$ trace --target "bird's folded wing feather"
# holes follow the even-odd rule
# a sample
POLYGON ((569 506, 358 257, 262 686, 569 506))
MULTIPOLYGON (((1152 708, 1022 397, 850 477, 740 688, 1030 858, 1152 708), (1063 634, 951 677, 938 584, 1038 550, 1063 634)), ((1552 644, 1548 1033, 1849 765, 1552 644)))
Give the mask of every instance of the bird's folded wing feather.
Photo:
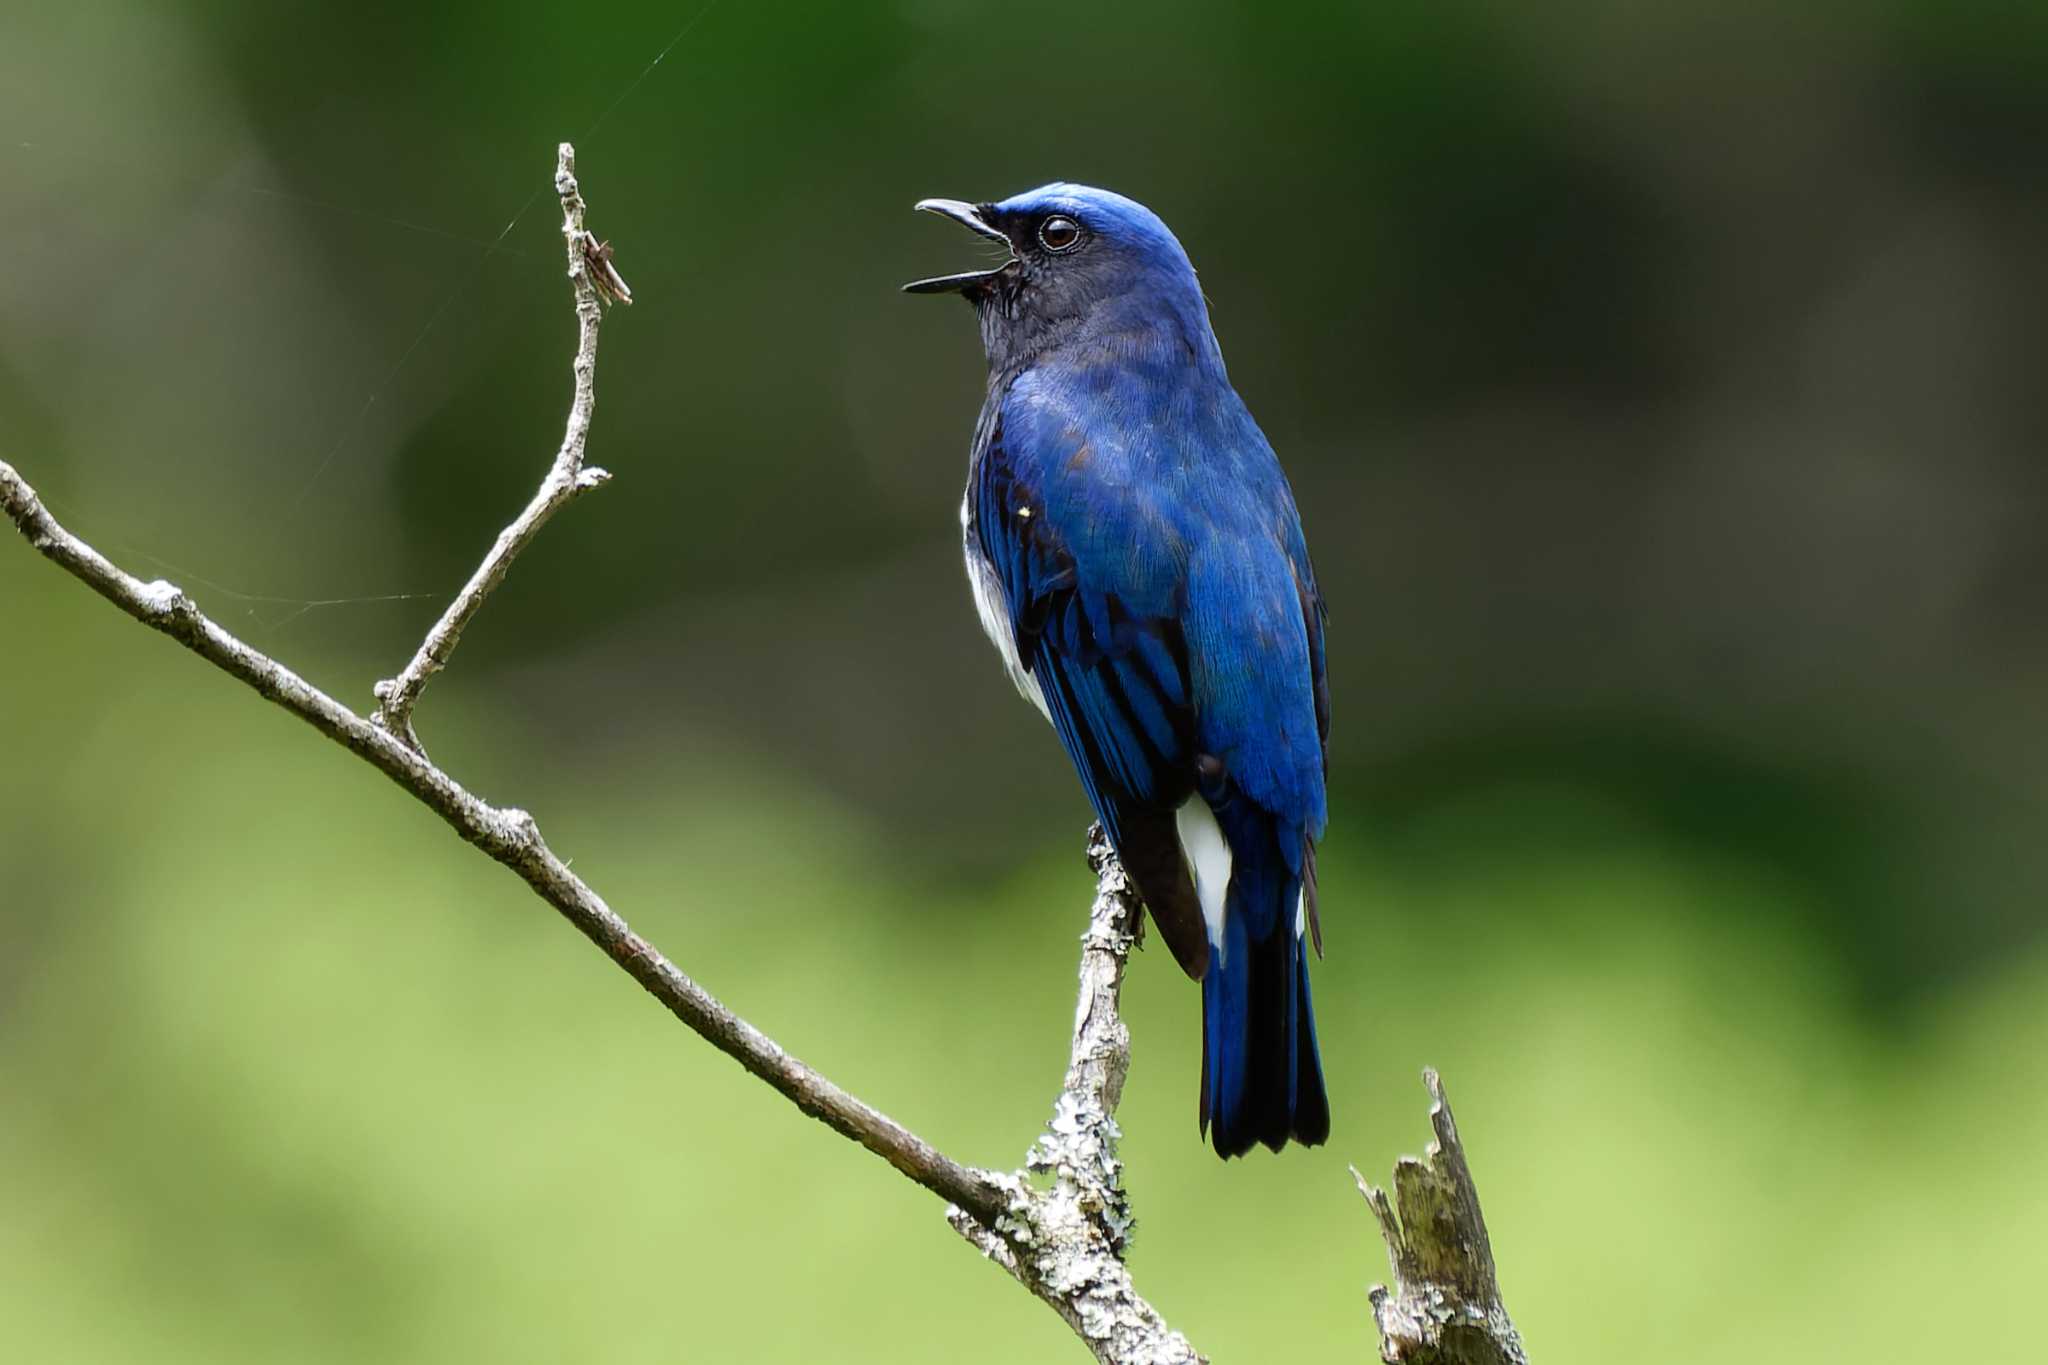
POLYGON ((994 422, 973 490, 980 541, 1006 596, 1020 663, 1038 682, 1048 711, 1099 815, 1165 921, 1139 866, 1148 856, 1186 881, 1170 813, 1194 790, 1196 759, 1210 754, 1226 764, 1232 788, 1292 829, 1289 860, 1303 879, 1307 915, 1317 934, 1312 843, 1324 826, 1328 702, 1323 643, 1325 614, 1290 493, 1271 450, 1240 403, 1227 404, 1217 427, 1182 434, 1202 452, 1142 450, 1073 403, 1014 391, 994 422))
POLYGON ((1124 539, 1117 573, 1109 572, 1096 551, 1120 513, 1108 500, 1096 503, 1069 488, 1048 500, 1048 455, 1071 461, 1073 452, 1010 446, 1000 419, 994 426, 970 491, 979 546, 1002 589, 1019 659, 1038 685, 1048 714, 1098 815, 1183 970, 1199 978, 1209 954, 1200 907, 1175 831, 1173 812, 1194 790, 1194 721, 1186 646, 1173 604, 1180 598, 1176 571, 1155 548, 1124 539))

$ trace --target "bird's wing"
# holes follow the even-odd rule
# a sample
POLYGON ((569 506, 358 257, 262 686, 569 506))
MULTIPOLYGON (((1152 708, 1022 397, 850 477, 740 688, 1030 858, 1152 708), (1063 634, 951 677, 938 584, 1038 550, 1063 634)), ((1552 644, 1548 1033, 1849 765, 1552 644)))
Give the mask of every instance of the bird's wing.
MULTIPOLYGON (((1328 702, 1323 649, 1323 612, 1303 555, 1297 557, 1267 517, 1216 517, 1209 524, 1216 529, 1188 554, 1184 623, 1200 752, 1220 759, 1228 780, 1227 800, 1243 798, 1270 817, 1291 875, 1301 882, 1302 906, 1318 943, 1313 842, 1325 827, 1328 702)), ((1258 500, 1293 524, 1292 502, 1258 500)))
POLYGON ((1095 488, 1087 479, 1088 442, 1082 437, 1051 441, 1037 436, 1032 424, 1008 425, 997 413, 969 491, 975 536, 1002 593, 1019 661, 1040 689, 1045 708, 1098 815, 1183 970, 1199 980, 1210 952, 1195 888, 1181 853, 1173 814, 1194 789, 1195 724, 1187 643, 1179 616, 1180 586, 1174 547, 1149 536, 1113 484, 1095 488))

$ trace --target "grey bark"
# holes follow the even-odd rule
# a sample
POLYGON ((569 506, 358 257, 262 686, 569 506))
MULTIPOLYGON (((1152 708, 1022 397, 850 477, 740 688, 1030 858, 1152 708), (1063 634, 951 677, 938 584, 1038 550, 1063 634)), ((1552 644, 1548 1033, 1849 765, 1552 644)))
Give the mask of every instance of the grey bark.
POLYGON ((1206 1360, 1137 1293, 1123 1258, 1133 1221, 1116 1147, 1120 1134, 1114 1118, 1129 1065, 1129 1032, 1120 1017, 1120 991, 1128 958, 1140 935, 1143 915, 1137 894, 1098 826, 1090 831, 1089 858, 1097 873, 1097 889, 1083 946, 1074 1030, 1067 1073, 1047 1129, 1027 1154, 1025 1171, 1006 1178, 1015 1200, 1009 1217, 992 1230, 957 1210, 948 1215, 954 1228, 1060 1315, 1104 1365, 1197 1365, 1206 1360))

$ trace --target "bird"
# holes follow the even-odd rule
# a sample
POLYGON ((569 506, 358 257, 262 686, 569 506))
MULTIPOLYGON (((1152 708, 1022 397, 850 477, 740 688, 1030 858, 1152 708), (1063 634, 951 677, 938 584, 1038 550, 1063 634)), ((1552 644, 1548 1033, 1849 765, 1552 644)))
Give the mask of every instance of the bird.
POLYGON ((981 622, 1016 689, 1050 721, 1106 834, 1180 968, 1202 987, 1204 1047, 1197 1127, 1223 1158, 1326 1141, 1331 1123, 1310 994, 1309 947, 1322 957, 1315 850, 1325 830, 1329 704, 1324 645, 1326 619, 1294 497, 1274 451, 1230 381, 1195 270, 1179 240, 1151 209, 1110 191, 1061 181, 990 203, 928 198, 914 205, 1002 245, 999 264, 903 285, 906 293, 963 296, 976 310, 988 366, 987 392, 974 430, 960 518, 969 583, 981 622))

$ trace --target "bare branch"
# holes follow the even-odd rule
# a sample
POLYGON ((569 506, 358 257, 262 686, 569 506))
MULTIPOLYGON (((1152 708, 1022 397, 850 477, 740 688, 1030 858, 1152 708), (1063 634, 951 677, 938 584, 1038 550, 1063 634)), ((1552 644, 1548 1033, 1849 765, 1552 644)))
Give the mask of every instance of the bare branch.
POLYGON ((1354 1167, 1351 1172, 1380 1224, 1394 1274, 1394 1289, 1375 1285, 1369 1294, 1387 1365, 1527 1365, 1527 1355, 1500 1299, 1489 1237, 1456 1124, 1437 1073, 1427 1068, 1422 1075, 1433 1100, 1430 1115, 1435 1136, 1422 1159, 1402 1157, 1393 1169, 1394 1201, 1383 1190, 1369 1185, 1354 1167))
POLYGON ((430 677, 446 666, 466 626, 508 574, 514 560, 562 506, 610 479, 607 471, 582 464, 595 402, 594 379, 603 300, 631 303, 631 293, 612 264, 612 246, 599 242, 585 227, 586 208, 574 172, 574 150, 570 143, 561 143, 554 183, 563 208, 563 232, 579 330, 573 369, 573 398, 563 438, 549 471, 526 508, 499 536, 476 570, 425 637, 416 654, 397 677, 378 682, 373 690, 379 704, 371 720, 418 752, 424 753, 413 727, 412 712, 430 677))
POLYGON ((1098 824, 1090 833, 1089 859, 1097 874, 1097 889, 1083 943, 1079 990, 1069 1068, 1046 1131, 1027 1156, 1027 1171, 1052 1180, 1048 1189, 1014 1177, 1011 1215, 992 1231, 956 1210, 948 1214, 953 1227, 1060 1315, 1105 1365, 1197 1365, 1206 1360, 1136 1291, 1123 1258, 1133 1225, 1115 1146, 1120 1134, 1114 1118, 1129 1064, 1129 1033, 1119 1014, 1120 992, 1128 957, 1142 930, 1140 900, 1098 824))
POLYGON ((531 816, 519 809, 492 807, 385 729, 358 715, 287 668, 219 627, 173 584, 162 580, 144 583, 121 570, 59 524, 12 466, 0 460, 0 505, 37 550, 139 621, 169 636, 372 764, 495 860, 511 869, 685 1024, 810 1115, 877 1154, 906 1176, 990 1223, 1005 1211, 1009 1195, 991 1174, 963 1166, 798 1060, 713 997, 638 934, 548 848, 531 816))
POLYGON ((563 444, 538 496, 499 540, 402 675, 376 689, 383 703, 374 719, 362 717, 206 617, 182 591, 163 579, 146 583, 127 574, 59 524, 12 466, 0 461, 0 505, 37 550, 139 621, 169 636, 374 765, 497 861, 514 871, 685 1024, 813 1117, 877 1154, 907 1176, 985 1222, 993 1223, 1007 1208, 1009 1191, 988 1173, 964 1166, 800 1062, 712 996, 649 944, 547 848, 532 817, 520 809, 492 807, 428 760, 410 731, 410 711, 428 677, 445 664, 463 628, 551 514, 580 491, 604 481, 604 472, 581 464, 593 403, 599 297, 587 272, 584 208, 573 173, 573 147, 560 145, 555 183, 564 207, 564 228, 579 328, 574 397, 563 444))

